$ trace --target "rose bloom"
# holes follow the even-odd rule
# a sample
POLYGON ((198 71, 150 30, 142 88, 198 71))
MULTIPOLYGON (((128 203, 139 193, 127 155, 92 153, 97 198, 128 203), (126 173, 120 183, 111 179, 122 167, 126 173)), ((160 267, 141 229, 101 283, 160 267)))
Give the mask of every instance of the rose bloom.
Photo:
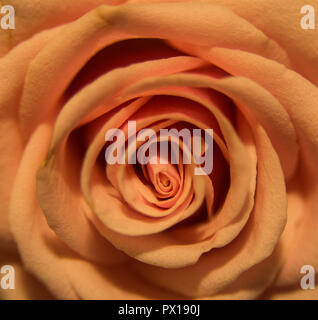
MULTIPOLYGON (((0 266, 11 265, 15 268, 15 290, 0 290, 1 299, 313 299, 318 298, 317 290, 303 290, 300 285, 302 265, 310 265, 318 271, 318 169, 318 31, 300 28, 302 0, 263 0, 156 1, 76 0, 6 0, 16 11, 15 30, 0 30, 0 173, 0 266), (213 172, 209 175, 194 175, 192 164, 108 165, 105 160, 105 132, 112 128, 120 128, 127 135, 127 121, 136 121, 137 129, 150 128, 157 132, 163 128, 212 128, 214 132, 213 172)), ((315 0, 307 0, 306 4, 317 5, 315 0)))

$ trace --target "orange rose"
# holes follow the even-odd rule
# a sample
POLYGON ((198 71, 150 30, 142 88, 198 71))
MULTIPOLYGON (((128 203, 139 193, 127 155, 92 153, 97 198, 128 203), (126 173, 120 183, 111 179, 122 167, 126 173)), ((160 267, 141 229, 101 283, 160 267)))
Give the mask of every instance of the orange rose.
MULTIPOLYGON (((300 285, 300 268, 304 265, 318 266, 317 248, 318 144, 318 89, 318 35, 316 30, 303 30, 300 26, 302 1, 294 0, 286 6, 286 0, 135 1, 85 0, 67 1, 7 0, 15 9, 16 30, 0 30, 0 144, 1 148, 0 217, 0 265, 11 264, 16 268, 16 290, 0 290, 3 298, 103 299, 159 299, 182 298, 231 299, 318 298, 317 290, 301 290, 300 285), (127 122, 136 121, 137 129, 150 128, 157 132, 163 128, 213 128, 214 134, 213 173, 205 176, 193 175, 193 165, 110 165, 105 162, 105 131, 119 127, 127 136, 127 122)), ((308 0, 306 4, 316 5, 314 0, 308 0)))

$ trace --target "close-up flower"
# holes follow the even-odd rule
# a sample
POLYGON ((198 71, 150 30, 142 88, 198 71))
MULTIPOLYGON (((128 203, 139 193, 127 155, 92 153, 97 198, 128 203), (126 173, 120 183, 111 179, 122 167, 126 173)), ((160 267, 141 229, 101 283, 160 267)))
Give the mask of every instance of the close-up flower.
POLYGON ((313 0, 172 0, 7 0, 0 2, 0 255, 0 299, 162 300, 215 299, 251 300, 318 299, 318 291, 315 287, 315 272, 318 268, 318 87, 318 33, 314 18, 317 2, 313 0))

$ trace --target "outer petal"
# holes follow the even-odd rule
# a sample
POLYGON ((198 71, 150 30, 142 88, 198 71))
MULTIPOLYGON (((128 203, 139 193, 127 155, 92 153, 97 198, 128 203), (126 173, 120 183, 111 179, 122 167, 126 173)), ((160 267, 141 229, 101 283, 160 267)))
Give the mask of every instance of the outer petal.
MULTIPOLYGON (((316 84, 318 84, 318 76, 316 71, 318 68, 318 44, 317 40, 318 36, 317 19, 316 20, 316 28, 313 30, 302 30, 300 23, 301 19, 304 15, 300 11, 304 5, 310 5, 314 7, 316 11, 316 16, 318 8, 316 0, 309 0, 305 2, 302 0, 295 0, 289 1, 287 5, 285 0, 259 0, 255 1, 249 0, 200 0, 206 2, 221 5, 231 10, 246 21, 262 32, 270 39, 276 43, 288 56, 291 65, 291 69, 293 69, 316 84)), ((132 0, 128 3, 140 3, 159 2, 159 0, 132 0)), ((170 2, 170 0, 160 0, 160 2, 170 2)), ((179 2, 183 2, 183 0, 175 0, 179 2)))
POLYGON ((76 73, 92 55, 105 46, 123 39, 143 37, 173 40, 177 39, 183 42, 206 47, 216 46, 239 49, 275 59, 284 64, 289 65, 288 58, 278 44, 269 39, 262 32, 227 8, 211 3, 192 2, 178 3, 155 3, 135 5, 111 6, 102 6, 93 10, 64 28, 62 33, 43 50, 34 61, 27 76, 21 110, 21 119, 24 129, 29 133, 42 116, 52 113, 60 106, 58 100, 69 83, 76 73), (34 91, 34 82, 38 83, 34 91), (171 11, 176 12, 176 15, 171 15, 171 11), (65 43, 69 44, 65 51, 65 43), (55 55, 55 60, 50 58, 55 55), (227 37, 222 36, 227 33, 227 37), (72 64, 68 63, 72 59, 72 64))
POLYGON ((21 159, 24 146, 19 130, 18 116, 17 115, 25 78, 29 64, 32 60, 43 47, 58 31, 58 28, 40 33, 28 42, 24 43, 17 47, 4 57, 0 59, 0 143, 1 147, 0 168, 1 175, 0 186, 0 246, 7 246, 9 242, 13 247, 12 238, 9 231, 8 221, 8 208, 10 193, 19 163, 21 159))
POLYGON ((300 23, 301 19, 304 15, 299 12, 304 5, 310 5, 314 7, 317 15, 317 1, 313 0, 309 0, 305 2, 302 0, 297 0, 289 1, 287 5, 285 0, 260 0, 256 1, 244 0, 240 1, 232 0, 211 0, 212 2, 221 4, 232 9, 236 13, 251 23, 256 27, 261 30, 271 39, 280 45, 289 56, 291 64, 291 68, 315 83, 318 84, 318 75, 316 71, 318 68, 318 31, 317 24, 315 30, 302 30, 300 23))
POLYGON ((300 164, 293 180, 287 186, 289 204, 288 209, 288 221, 284 236, 286 247, 286 262, 278 280, 281 284, 290 285, 298 281, 300 267, 305 264, 310 264, 318 268, 317 241, 316 227, 318 223, 317 214, 318 172, 316 167, 318 162, 318 114, 316 110, 318 102, 318 88, 295 72, 285 68, 280 64, 249 53, 218 48, 211 49, 210 56, 212 61, 226 70, 236 75, 248 77, 259 83, 276 97, 285 108, 288 113, 296 131, 301 155, 300 164), (307 246, 305 251, 303 246, 307 246))
POLYGON ((134 273, 129 273, 125 267, 105 268, 85 262, 61 242, 48 226, 41 210, 37 203, 35 190, 36 184, 34 178, 47 149, 51 132, 50 127, 44 124, 37 129, 32 136, 25 151, 14 186, 10 210, 10 223, 21 254, 24 266, 42 282, 58 299, 77 299, 81 297, 89 299, 103 298, 128 299, 146 298, 151 295, 160 298, 167 297, 168 293, 155 287, 150 287, 139 282, 134 273), (97 292, 94 291, 95 283, 103 285, 97 287, 97 292), (82 272, 87 273, 89 277, 84 277, 82 272))
POLYGON ((74 0, 68 1, 58 0, 54 1, 44 0, 6 0, 4 4, 13 6, 15 10, 16 28, 13 30, 4 30, 0 28, 0 41, 1 45, 0 50, 0 56, 6 54, 8 51, 19 43, 29 38, 43 30, 55 27, 72 21, 83 15, 88 11, 102 4, 119 4, 125 2, 125 0, 74 0))

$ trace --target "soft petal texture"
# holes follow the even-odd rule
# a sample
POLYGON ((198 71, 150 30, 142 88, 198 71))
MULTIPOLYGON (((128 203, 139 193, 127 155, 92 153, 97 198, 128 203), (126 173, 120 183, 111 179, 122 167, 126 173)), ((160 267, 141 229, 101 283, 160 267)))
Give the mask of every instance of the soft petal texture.
MULTIPOLYGON (((232 0, 205 0, 205 2, 222 5, 229 9, 264 33, 269 38, 276 43, 285 54, 288 55, 288 61, 293 69, 310 80, 317 85, 318 79, 316 70, 318 66, 317 51, 318 53, 318 44, 316 40, 318 35, 317 28, 313 30, 303 30, 300 26, 300 21, 303 16, 299 10, 305 5, 311 5, 317 10, 317 4, 315 0, 309 0, 305 2, 301 0, 296 0, 290 1, 287 6, 285 0, 262 0, 256 1, 244 0, 240 1, 232 0)), ((129 3, 148 3, 149 0, 133 0, 129 3)), ((158 2, 158 0, 150 0, 152 2, 158 2)), ((171 0, 164 0, 165 3, 171 0)), ((183 0, 175 0, 181 2, 183 0)))
MULTIPOLYGON (((194 298, 215 299, 290 299, 294 298, 315 299, 316 291, 298 291, 299 269, 305 263, 318 268, 317 241, 317 216, 318 176, 316 165, 318 161, 317 72, 317 31, 300 29, 302 0, 295 0, 287 6, 284 0, 212 0, 200 1, 104 0, 54 1, 8 0, 16 9, 16 30, 0 31, 0 144, 1 148, 0 215, 0 264, 14 264, 20 286, 16 292, 2 294, 5 299, 29 299, 57 297, 63 299, 166 299, 194 298), (139 167, 125 164, 105 165, 105 132, 113 127, 122 129, 128 143, 128 120, 136 120, 137 130, 150 128, 157 133, 163 128, 214 128, 214 171, 208 176, 194 175, 195 164, 150 164, 139 167)), ((180 155, 188 149, 183 143, 178 150, 180 155)), ((139 151, 143 145, 140 141, 136 146, 139 151)))
POLYGON ((300 13, 300 9, 305 5, 312 5, 317 11, 317 3, 313 0, 309 0, 304 3, 302 0, 293 0, 286 5, 285 0, 267 0, 253 1, 245 0, 241 1, 229 0, 213 0, 213 2, 223 4, 251 23, 266 34, 271 39, 280 45, 288 55, 291 64, 291 68, 300 74, 312 81, 317 85, 318 83, 318 76, 316 71, 318 67, 318 61, 317 57, 318 47, 317 39, 318 33, 317 27, 313 30, 303 30, 300 26, 300 20, 304 15, 300 13))
POLYGON ((0 248, 4 243, 13 247, 13 241, 9 232, 8 221, 8 216, 7 212, 9 204, 10 193, 15 175, 21 159, 24 145, 19 132, 19 124, 17 118, 18 108, 23 87, 24 81, 29 64, 37 54, 58 31, 54 29, 37 35, 29 42, 23 43, 19 46, 11 51, 8 55, 0 59, 0 74, 2 81, 0 83, 0 141, 2 150, 2 154, 0 158, 0 167, 2 183, 0 185, 0 201, 1 205, 0 222, 0 248))
POLYGON ((124 0, 97 0, 89 1, 85 0, 63 1, 20 0, 6 0, 4 4, 13 6, 15 10, 16 25, 17 25, 16 29, 7 31, 0 28, 0 32, 1 46, 0 55, 4 55, 6 53, 13 47, 19 43, 46 29, 49 29, 59 25, 73 21, 93 8, 103 4, 115 5, 126 1, 124 0))
POLYGON ((318 90, 315 86, 295 72, 291 71, 272 61, 266 60, 260 57, 241 52, 235 52, 223 49, 216 49, 211 51, 215 63, 221 63, 224 69, 236 74, 247 76, 260 84, 271 92, 285 107, 292 121, 297 133, 298 142, 300 147, 301 165, 297 174, 287 187, 288 195, 290 200, 289 211, 289 215, 290 219, 285 232, 286 237, 290 243, 288 246, 287 260, 284 268, 281 273, 282 283, 289 284, 294 282, 299 273, 300 267, 305 264, 310 264, 317 267, 317 256, 310 250, 303 250, 302 247, 306 242, 315 248, 317 242, 317 238, 313 229, 316 224, 316 209, 317 185, 317 174, 316 165, 318 158, 317 148, 318 146, 318 118, 315 110, 315 106, 318 100, 318 90), (240 65, 234 64, 240 60, 240 65))

